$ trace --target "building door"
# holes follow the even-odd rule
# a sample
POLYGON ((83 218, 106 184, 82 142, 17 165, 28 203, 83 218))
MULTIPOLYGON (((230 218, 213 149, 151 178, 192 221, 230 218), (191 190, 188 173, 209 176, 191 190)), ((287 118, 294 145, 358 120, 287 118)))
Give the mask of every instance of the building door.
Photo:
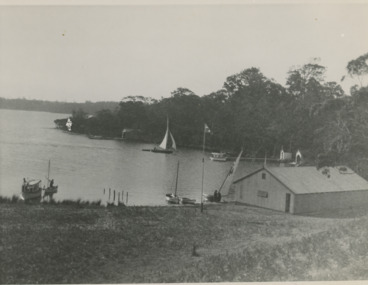
POLYGON ((286 195, 286 199, 285 212, 289 213, 290 211, 290 198, 291 196, 288 192, 286 195))

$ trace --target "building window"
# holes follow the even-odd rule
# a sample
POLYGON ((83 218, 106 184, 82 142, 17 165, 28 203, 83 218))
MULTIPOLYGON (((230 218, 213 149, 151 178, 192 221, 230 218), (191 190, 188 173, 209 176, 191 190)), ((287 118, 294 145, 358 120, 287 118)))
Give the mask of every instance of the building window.
POLYGON ((266 173, 262 173, 262 179, 266 179, 266 173))
POLYGON ((267 198, 268 198, 268 192, 264 191, 258 190, 257 195, 258 197, 267 198))

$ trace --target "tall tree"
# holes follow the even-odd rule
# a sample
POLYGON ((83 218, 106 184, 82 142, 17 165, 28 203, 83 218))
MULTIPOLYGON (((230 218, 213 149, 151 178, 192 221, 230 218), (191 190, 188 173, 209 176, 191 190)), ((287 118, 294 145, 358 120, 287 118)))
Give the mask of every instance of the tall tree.
POLYGON ((321 128, 322 120, 311 115, 314 109, 325 101, 343 97, 344 93, 340 85, 335 82, 324 82, 326 68, 318 64, 318 60, 315 60, 311 63, 309 63, 291 70, 287 79, 288 92, 294 99, 291 108, 293 120, 290 121, 290 129, 294 147, 309 149, 313 144, 314 140, 315 130, 321 128))
POLYGON ((363 55, 362 55, 355 59, 350 61, 347 66, 347 70, 349 75, 353 78, 357 78, 360 84, 360 87, 363 87, 364 83, 363 84, 364 79, 368 74, 368 53, 367 53, 363 55))

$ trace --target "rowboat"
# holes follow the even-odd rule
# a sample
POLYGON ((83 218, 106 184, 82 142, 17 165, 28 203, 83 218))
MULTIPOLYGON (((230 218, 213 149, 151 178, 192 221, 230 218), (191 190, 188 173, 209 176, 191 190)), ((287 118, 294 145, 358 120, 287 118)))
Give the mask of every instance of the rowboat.
POLYGON ((210 158, 213 161, 218 161, 223 162, 227 161, 228 157, 227 158, 227 153, 219 152, 212 152, 210 158))

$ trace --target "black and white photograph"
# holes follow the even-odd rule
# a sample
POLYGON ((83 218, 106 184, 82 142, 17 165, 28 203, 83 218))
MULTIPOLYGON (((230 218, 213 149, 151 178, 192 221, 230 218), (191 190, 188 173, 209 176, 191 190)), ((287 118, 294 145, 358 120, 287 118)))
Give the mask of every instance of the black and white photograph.
POLYGON ((344 1, 198 0, 26 1, 0 0, 0 284, 94 284, 229 283, 258 284, 316 282, 365 284, 368 277, 368 0, 344 1))

